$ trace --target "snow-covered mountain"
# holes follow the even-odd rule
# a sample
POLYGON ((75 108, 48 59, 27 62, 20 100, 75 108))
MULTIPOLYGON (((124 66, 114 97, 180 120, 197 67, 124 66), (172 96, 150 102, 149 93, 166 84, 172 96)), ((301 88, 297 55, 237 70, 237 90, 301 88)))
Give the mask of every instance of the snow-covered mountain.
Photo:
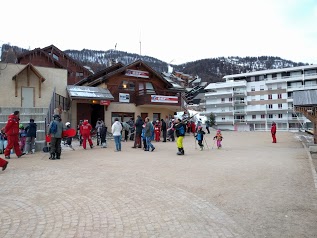
MULTIPOLYGON (((226 75, 242 73, 270 69, 282 68, 299 66, 309 64, 300 62, 299 63, 273 56, 243 57, 232 56, 230 57, 223 57, 203 59, 178 65, 171 65, 175 71, 180 71, 194 76, 198 75, 203 81, 210 82, 215 82, 222 81, 223 76, 226 75)), ((64 52, 77 61, 86 66, 88 66, 95 72, 108 66, 111 61, 121 62, 126 65, 140 59, 145 62, 155 70, 158 72, 168 72, 168 64, 165 62, 153 57, 140 55, 116 50, 101 51, 86 49, 81 50, 65 50, 64 52)), ((15 46, 11 46, 5 43, 1 48, 1 61, 6 61, 8 58, 8 52, 13 50, 17 56, 18 55, 28 50, 15 46)), ((12 60, 12 53, 10 56, 10 60, 12 60)))

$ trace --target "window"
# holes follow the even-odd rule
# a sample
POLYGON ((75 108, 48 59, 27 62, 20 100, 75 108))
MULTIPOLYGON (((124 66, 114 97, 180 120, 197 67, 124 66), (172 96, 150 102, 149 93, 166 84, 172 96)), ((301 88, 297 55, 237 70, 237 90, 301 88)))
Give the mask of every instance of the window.
POLYGON ((252 119, 256 119, 256 115, 252 115, 252 119))
POLYGON ((229 102, 232 102, 232 98, 229 98, 229 102))
POLYGON ((59 59, 59 57, 55 54, 53 54, 53 58, 58 61, 59 59))
POLYGON ((282 94, 278 94, 278 99, 281 99, 282 98, 282 94))
POLYGON ((84 75, 84 73, 82 72, 76 72, 76 77, 83 77, 84 75))
POLYGON ((277 84, 277 89, 282 89, 282 84, 277 84))
POLYGON ((264 85, 260 85, 260 90, 264 90, 264 85))
POLYGON ((268 118, 272 119, 273 118, 273 114, 268 114, 268 118))
POLYGON ((268 99, 272 99, 272 95, 270 95, 272 94, 268 95, 268 99))
POLYGON ((155 91, 153 86, 152 83, 148 82, 146 84, 146 93, 149 94, 155 94, 155 91))
POLYGON ((278 104, 278 109, 282 109, 282 104, 278 104))
POLYGON ((134 82, 131 81, 131 82, 124 80, 124 82, 123 80, 119 86, 119 90, 120 89, 126 90, 133 91, 135 90, 135 86, 134 82))
POLYGON ((251 91, 255 91, 255 86, 251 86, 251 91))
POLYGON ((257 100, 256 99, 255 96, 252 96, 251 99, 253 101, 257 100))
POLYGON ((268 85, 268 90, 272 90, 273 89, 272 85, 268 85))
POLYGON ((221 102, 225 102, 225 98, 221 98, 221 102))
POLYGON ((272 109, 273 107, 272 103, 271 105, 270 103, 268 106, 269 109, 272 109))
POLYGON ((261 117, 261 119, 265 119, 265 114, 262 114, 261 117))
POLYGON ((222 117, 223 122, 225 119, 225 117, 222 117))
POLYGON ((283 114, 278 114, 278 118, 283 118, 283 114))
POLYGON ((264 100, 264 95, 260 95, 260 100, 264 100))

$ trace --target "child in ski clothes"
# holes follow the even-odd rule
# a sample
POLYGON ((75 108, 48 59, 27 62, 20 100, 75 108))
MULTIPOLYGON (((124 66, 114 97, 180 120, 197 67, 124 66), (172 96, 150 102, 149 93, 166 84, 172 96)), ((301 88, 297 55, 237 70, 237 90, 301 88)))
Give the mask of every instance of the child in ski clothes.
POLYGON ((82 143, 84 149, 86 149, 86 145, 87 139, 91 149, 93 148, 93 143, 91 137, 91 133, 92 127, 88 122, 88 120, 84 120, 83 124, 80 127, 80 133, 82 137, 83 142, 82 143))
POLYGON ((23 153, 24 150, 24 146, 25 148, 27 134, 25 130, 23 125, 21 123, 19 126, 19 141, 20 149, 23 153))
POLYGON ((203 146, 203 141, 205 132, 202 130, 202 126, 199 126, 197 131, 197 135, 195 136, 197 141, 198 141, 198 145, 199 145, 201 150, 203 150, 204 144, 203 146))
POLYGON ((158 142, 160 141, 160 129, 161 131, 159 121, 157 121, 154 127, 155 141, 158 142))
MULTIPOLYGON (((72 147, 72 137, 67 137, 66 139, 66 143, 72 150, 76 150, 72 147)), ((65 124, 66 128, 66 130, 70 129, 71 127, 71 126, 70 122, 66 122, 65 124)))
POLYGON ((27 154, 31 149, 31 153, 34 153, 35 151, 35 142, 37 129, 37 125, 38 124, 34 123, 34 119, 30 119, 30 123, 25 127, 26 133, 27 131, 26 143, 24 151, 27 154))
POLYGON ((217 141, 217 144, 218 150, 221 146, 222 148, 221 142, 223 138, 221 132, 221 130, 217 130, 216 137, 215 135, 213 139, 217 141))

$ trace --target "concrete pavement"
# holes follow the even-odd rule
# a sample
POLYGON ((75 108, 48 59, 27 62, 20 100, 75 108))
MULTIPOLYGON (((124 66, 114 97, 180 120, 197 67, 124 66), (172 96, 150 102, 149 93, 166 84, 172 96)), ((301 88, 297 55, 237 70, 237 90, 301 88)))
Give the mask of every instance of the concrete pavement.
POLYGON ((213 134, 205 135, 209 148, 203 151, 195 148, 194 136, 186 136, 184 142, 185 156, 177 156, 176 142, 154 142, 155 152, 149 152, 132 148, 133 142, 122 142, 122 152, 114 152, 114 142, 110 141, 105 149, 98 147, 84 150, 74 143, 75 152, 63 146, 61 160, 50 161, 45 153, 40 152, 17 159, 13 156, 6 171, 0 173, 0 237, 146 237, 317 237, 316 217, 317 213, 317 194, 310 159, 300 140, 300 134, 285 132, 277 134, 278 144, 272 144, 270 134, 266 132, 223 132, 223 149, 213 148, 213 134))

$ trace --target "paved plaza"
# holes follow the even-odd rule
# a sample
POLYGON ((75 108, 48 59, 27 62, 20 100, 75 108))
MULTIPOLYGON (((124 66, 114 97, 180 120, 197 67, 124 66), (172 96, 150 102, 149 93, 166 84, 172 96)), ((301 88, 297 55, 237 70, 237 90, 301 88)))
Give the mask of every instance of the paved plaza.
POLYGON ((41 152, 18 159, 12 154, 7 170, 0 173, 0 238, 33 237, 67 237, 168 237, 172 238, 185 237, 191 238, 210 237, 317 237, 317 183, 316 172, 313 168, 313 161, 302 142, 300 133, 277 132, 277 144, 272 144, 270 132, 223 132, 223 149, 215 149, 212 138, 215 134, 213 130, 206 138, 205 151, 199 151, 193 136, 186 136, 184 140, 185 156, 177 156, 176 142, 154 142, 155 152, 148 152, 132 148, 133 142, 122 142, 122 152, 114 152, 114 141, 108 141, 108 148, 96 148, 84 150, 74 141, 75 151, 63 146, 61 160, 50 161, 48 154, 41 152))

